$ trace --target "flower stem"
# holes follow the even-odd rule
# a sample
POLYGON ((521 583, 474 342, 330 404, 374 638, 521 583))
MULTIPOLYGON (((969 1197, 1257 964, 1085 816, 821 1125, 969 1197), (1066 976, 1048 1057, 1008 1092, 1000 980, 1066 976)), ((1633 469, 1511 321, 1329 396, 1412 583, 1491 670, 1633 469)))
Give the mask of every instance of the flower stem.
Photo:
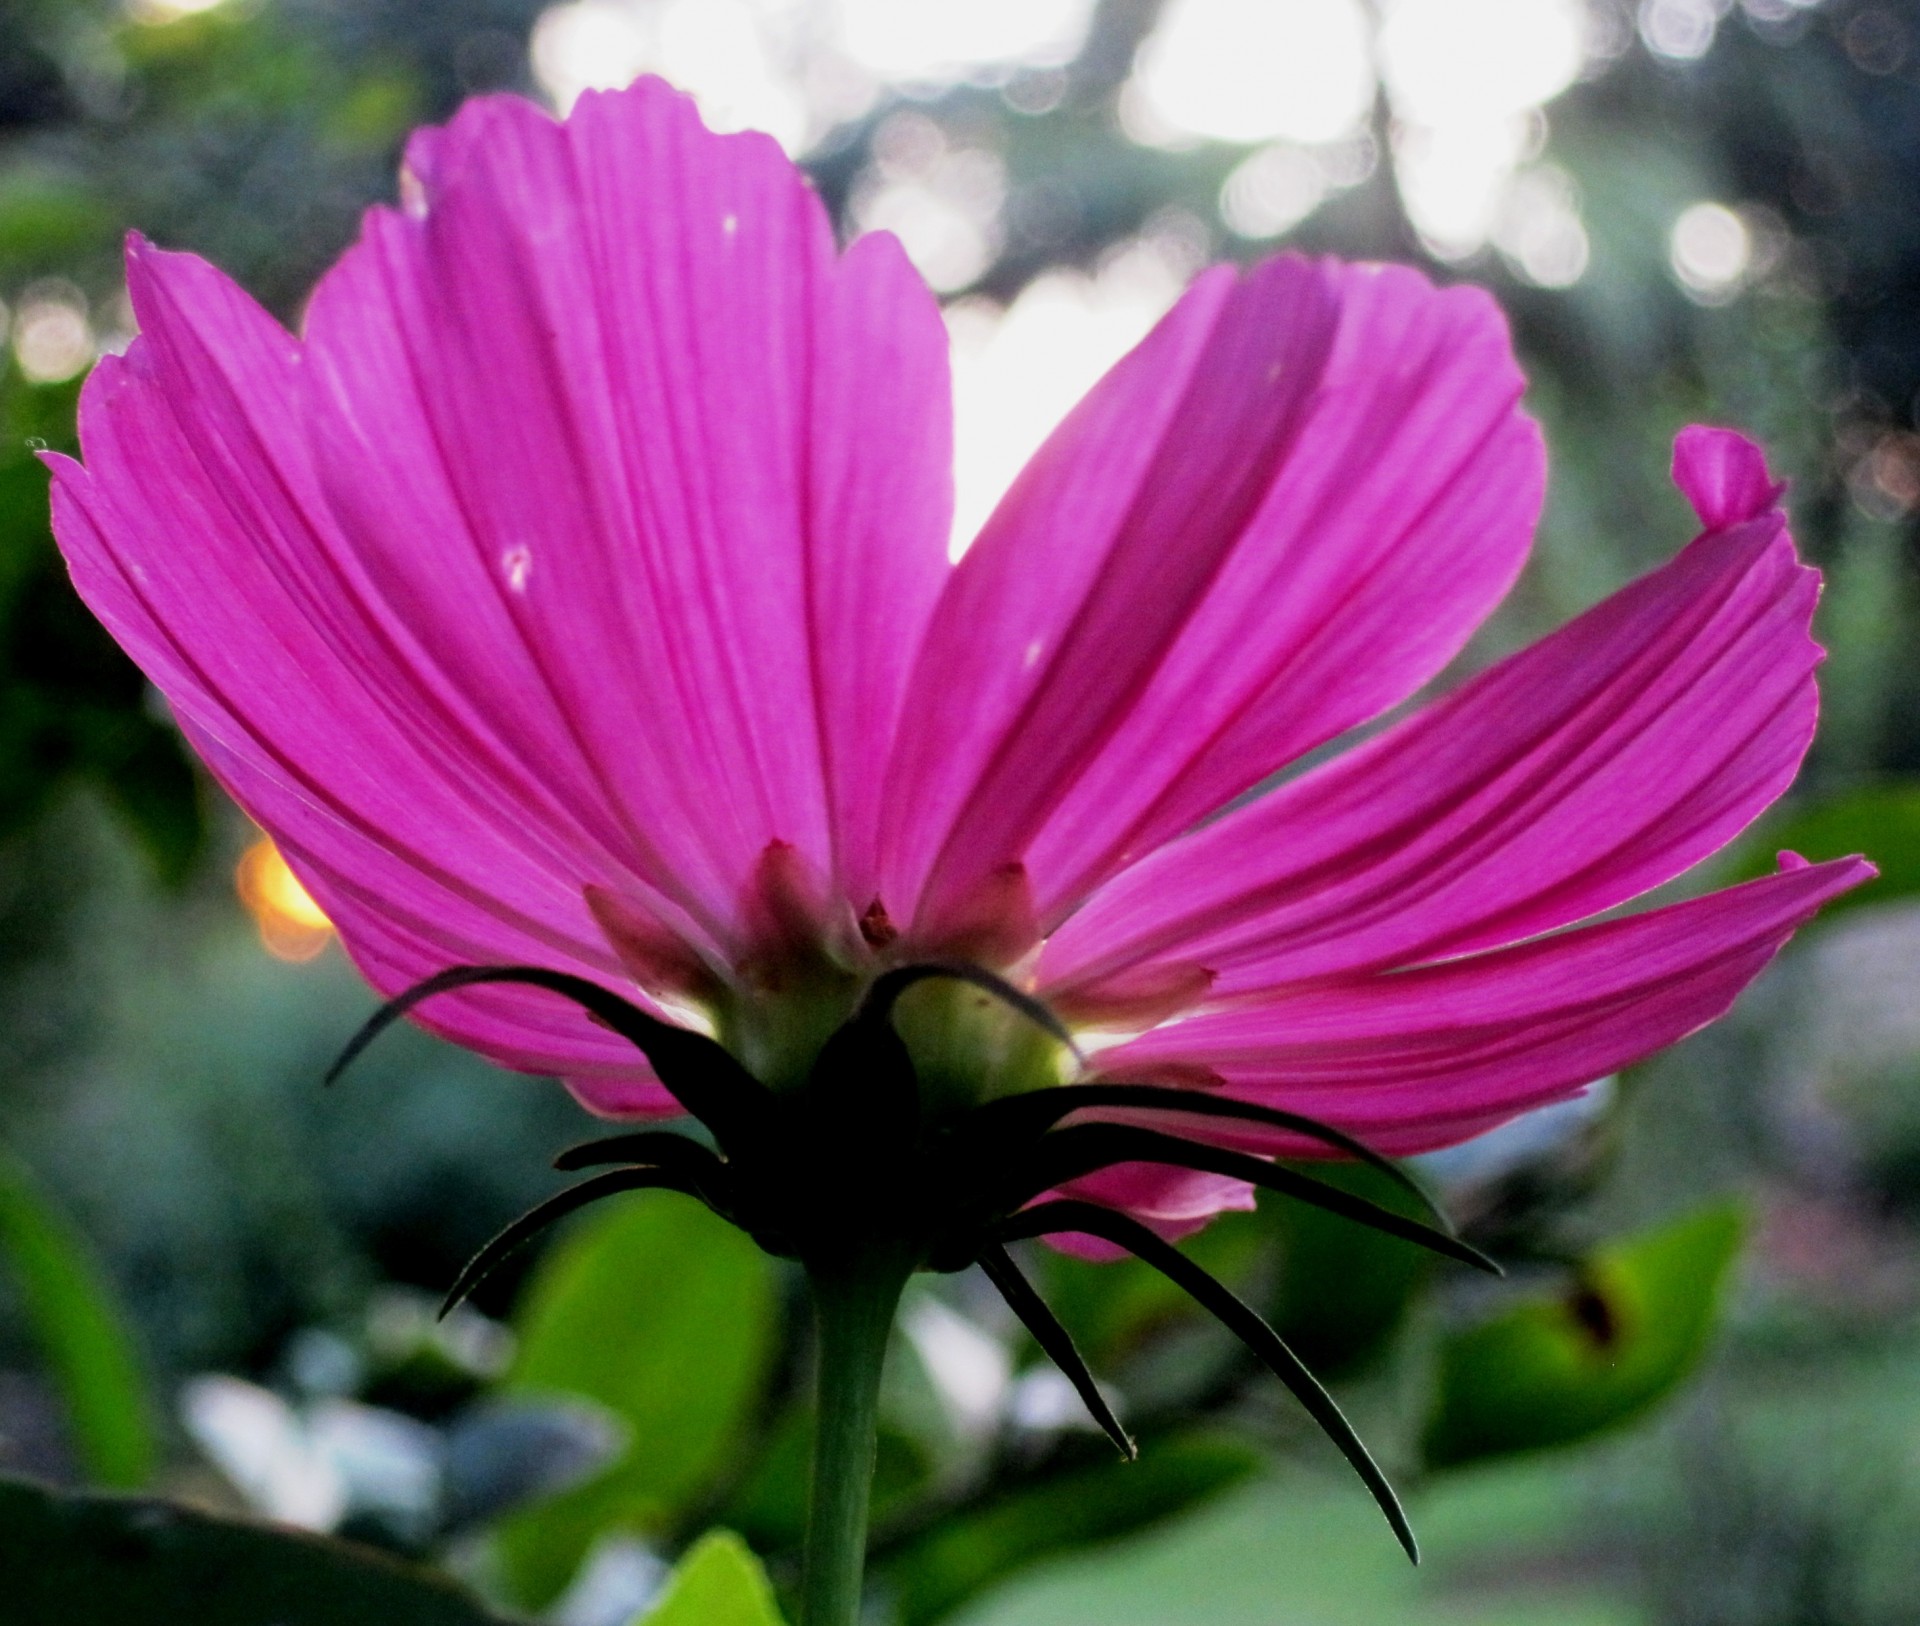
POLYGON ((809 1270, 818 1339, 816 1430, 809 1515, 805 1547, 801 1626, 856 1626, 859 1617, 871 1483, 874 1474, 881 1372, 894 1316, 912 1264, 890 1250, 875 1250, 862 1257, 809 1270))

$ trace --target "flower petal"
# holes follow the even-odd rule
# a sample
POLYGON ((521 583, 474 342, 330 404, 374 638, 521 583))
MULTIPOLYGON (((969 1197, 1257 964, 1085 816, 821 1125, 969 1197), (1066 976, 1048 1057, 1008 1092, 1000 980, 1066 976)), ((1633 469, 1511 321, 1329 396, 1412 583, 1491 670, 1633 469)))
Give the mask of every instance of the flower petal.
MULTIPOLYGON (((1129 1163, 1114 1166, 1066 1184, 1042 1199, 1065 1197, 1087 1201, 1129 1213, 1167 1241, 1178 1241, 1199 1231, 1221 1213, 1253 1210, 1256 1206, 1256 1191, 1248 1183, 1216 1174, 1143 1163, 1129 1163)), ((1125 1251, 1104 1240, 1073 1232, 1050 1235, 1046 1240, 1060 1252, 1105 1263, 1125 1257, 1125 1251)))
MULTIPOLYGON (((1382 1151, 1399 1155, 1451 1144, 1529 1108, 1563 1097, 1690 1034, 1723 1013, 1787 940, 1825 901, 1873 876, 1873 866, 1857 858, 1799 867, 1706 897, 1501 950, 1407 971, 1336 978, 1271 993, 1255 1002, 1164 1026, 1099 1057, 1101 1066, 1137 1078, 1157 1067, 1206 1067, 1226 1079, 1231 1092, 1307 1114, 1358 1135, 1382 1151)), ((1247 1131, 1235 1140, 1297 1155, 1316 1155, 1313 1146, 1247 1131)))
POLYGON ((1543 480, 1538 433, 1515 408, 1521 386, 1497 308, 1478 290, 1437 291, 1412 271, 1283 258, 1237 280, 1225 269, 1204 275, 1153 333, 1102 381, 1041 450, 958 567, 927 631, 891 768, 888 897, 900 910, 918 898, 918 930, 933 939, 994 871, 1025 862, 1043 927, 1052 925, 1100 879, 1315 745, 1405 697, 1447 662, 1510 584, 1527 550, 1543 480))
POLYGON ((1671 563, 1384 733, 1145 860, 1105 889, 1047 945, 1041 982, 1054 992, 1141 980, 1157 966, 1205 965, 1216 995, 1333 973, 1414 963, 1510 942, 1593 916, 1663 883, 1726 843, 1787 788, 1812 737, 1817 703, 1812 673, 1822 653, 1807 633, 1819 590, 1817 573, 1799 564, 1778 512, 1700 537, 1671 563))
MULTIPOLYGON (((810 841, 823 863, 869 869, 879 765, 911 648, 945 571, 948 441, 944 329, 892 241, 872 238, 836 261, 818 202, 770 143, 707 136, 684 100, 656 85, 591 103, 564 130, 525 104, 483 103, 416 144, 411 213, 374 212, 363 241, 316 296, 304 346, 203 262, 132 246, 128 273, 143 336, 94 372, 82 404, 85 468, 56 459, 55 525, 83 595, 156 682, 230 791, 284 846, 383 993, 458 959, 536 962, 631 986, 584 896, 598 886, 648 910, 709 963, 729 963, 755 863, 775 836, 810 841)), ((578 1013, 503 991, 472 991, 437 1003, 427 1020, 509 1064, 643 1081, 645 1072, 578 1013)))
POLYGON ((787 842, 851 896, 871 888, 881 768, 909 658, 947 569, 951 439, 945 332, 932 299, 891 238, 874 235, 838 259, 820 200, 767 137, 709 135, 687 99, 650 80, 623 94, 584 97, 565 126, 512 97, 473 103, 413 151, 414 206, 370 215, 365 236, 315 295, 307 333, 322 415, 322 479, 359 546, 380 558, 394 595, 431 599, 457 581, 462 613, 438 618, 441 660, 493 710, 569 742, 592 776, 583 793, 620 809, 643 876, 724 940, 738 931, 741 892, 770 842, 787 842))

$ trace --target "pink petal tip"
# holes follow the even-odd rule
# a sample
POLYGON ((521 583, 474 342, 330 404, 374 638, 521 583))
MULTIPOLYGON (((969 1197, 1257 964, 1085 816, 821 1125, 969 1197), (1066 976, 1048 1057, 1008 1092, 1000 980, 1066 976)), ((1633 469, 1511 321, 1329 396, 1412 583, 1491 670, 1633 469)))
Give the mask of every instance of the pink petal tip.
POLYGON ((1676 485, 1691 503, 1705 528, 1713 531, 1756 519, 1776 507, 1787 486, 1772 478, 1759 445, 1735 431, 1695 425, 1681 431, 1675 442, 1672 473, 1676 485))

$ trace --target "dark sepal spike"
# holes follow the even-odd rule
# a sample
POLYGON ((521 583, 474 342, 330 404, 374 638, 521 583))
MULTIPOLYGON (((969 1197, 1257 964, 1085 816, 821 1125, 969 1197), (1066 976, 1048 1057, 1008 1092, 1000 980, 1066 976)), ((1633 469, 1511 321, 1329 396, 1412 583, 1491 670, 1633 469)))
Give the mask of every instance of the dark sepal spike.
POLYGON ((926 980, 943 979, 962 981, 991 994, 1063 1044, 1078 1059, 1084 1059, 1069 1029, 1043 1002, 984 968, 963 962, 941 962, 930 961, 903 966, 884 973, 871 984, 854 1019, 873 1020, 889 1016, 896 1001, 911 987, 926 980))
POLYGON ((841 1025, 824 1043, 811 1068, 807 1088, 808 1108, 829 1135, 852 1129, 879 1147, 897 1150, 911 1146, 919 1134, 921 1111, 918 1077, 908 1047, 889 1021, 867 1017, 864 1012, 841 1025))
POLYGON ((1127 1251, 1171 1280, 1238 1337, 1280 1379, 1340 1451, 1369 1490, 1411 1561, 1419 1563, 1418 1544, 1397 1494, 1331 1396, 1273 1329, 1235 1294, 1141 1223, 1116 1211, 1073 1200, 1057 1200, 1023 1211, 997 1229, 1002 1242, 1053 1234, 1080 1233, 1102 1239, 1127 1251))
POLYGON ((1452 1235, 1335 1186, 1253 1155, 1137 1126, 1096 1122, 1057 1129, 1042 1137, 1011 1173, 1011 1184, 1003 1198, 1006 1208, 1018 1207, 1063 1184, 1120 1163, 1139 1162, 1184 1168, 1238 1179, 1422 1247, 1495 1276, 1506 1274, 1500 1265, 1478 1249, 1452 1235))
POLYGON ((1137 1460, 1138 1446, 1120 1423, 1064 1327, 1022 1273, 1004 1247, 995 1243, 982 1250, 978 1260, 980 1267, 1043 1352, 1069 1380, 1096 1422, 1127 1461, 1137 1460))
POLYGON ((1118 1108, 1174 1112, 1241 1121, 1284 1130, 1343 1152, 1387 1176, 1422 1204, 1441 1228, 1452 1232, 1448 1218, 1421 1184, 1401 1166, 1348 1133, 1302 1114, 1192 1088, 1094 1081, 1002 1098, 977 1108, 968 1123, 968 1133, 978 1132, 999 1142, 1041 1134, 1075 1111, 1105 1108, 1118 1108))
POLYGON ((705 1173, 720 1166, 705 1146, 675 1131, 651 1130, 624 1133, 567 1147, 552 1160, 552 1167, 563 1172, 613 1164, 644 1165, 705 1173))
POLYGON ((699 1033, 660 1020, 602 986, 577 975, 531 966, 480 965, 451 968, 428 978, 389 1000, 362 1025, 325 1077, 331 1085, 380 1034, 427 999, 459 989, 481 985, 512 984, 539 987, 575 1002, 641 1051, 674 1099, 726 1144, 764 1131, 772 1094, 718 1043, 699 1033))
POLYGON ((599 1199, 624 1192, 648 1189, 670 1190, 708 1202, 698 1182, 679 1171, 652 1168, 620 1169, 590 1178, 551 1197, 508 1224, 469 1259, 445 1297, 438 1313, 442 1319, 465 1300, 509 1255, 550 1225, 599 1199))

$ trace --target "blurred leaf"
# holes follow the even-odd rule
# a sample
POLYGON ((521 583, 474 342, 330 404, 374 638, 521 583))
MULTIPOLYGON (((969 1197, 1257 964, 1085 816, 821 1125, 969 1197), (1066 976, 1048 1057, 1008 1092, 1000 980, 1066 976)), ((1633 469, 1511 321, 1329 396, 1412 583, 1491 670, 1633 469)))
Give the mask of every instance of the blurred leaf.
POLYGON ((1571 1291, 1526 1300, 1491 1319, 1447 1337, 1440 1352, 1437 1401, 1422 1444, 1428 1466, 1440 1468, 1572 1442, 1631 1418, 1677 1385, 1701 1355, 1715 1319, 1723 1281, 1740 1243, 1744 1220, 1736 1206, 1719 1204, 1599 1251, 1587 1261, 1571 1291))
POLYGON ((230 1521, 163 1502, 140 1499, 68 1497, 22 1482, 0 1482, 0 1573, 6 1576, 5 1620, 12 1626, 377 1626, 504 1626, 502 1617, 489 1613, 446 1580, 368 1549, 284 1529, 230 1521))
POLYGON ((1137 1463, 1108 1462, 1069 1472, 997 1499, 984 1509, 956 1514, 905 1544, 885 1559, 881 1571, 891 1589, 902 1626, 930 1626, 988 1587, 1046 1558, 1091 1544, 1116 1540, 1192 1508, 1248 1477, 1263 1459, 1250 1445, 1215 1434, 1194 1434, 1145 1440, 1137 1463))
POLYGON ((134 1489, 151 1479, 158 1447, 145 1382, 130 1333, 86 1241, 55 1211, 23 1165, 0 1148, 0 1250, 17 1284, 30 1322, 64 1400, 74 1445, 90 1480, 115 1489, 134 1489))
MULTIPOLYGON (((734 1489, 719 1517, 764 1551, 775 1552, 801 1545, 809 1495, 814 1420, 810 1406, 792 1407, 761 1435, 752 1472, 734 1489)), ((881 1526, 924 1488, 934 1466, 922 1445, 882 1419, 879 1429, 872 1497, 872 1520, 881 1526)))
POLYGON ((205 829, 198 787, 176 729, 150 708, 147 682, 76 596, 49 529, 47 473, 35 456, 37 448, 76 451, 73 426, 78 382, 32 387, 10 369, 0 371, 0 836, 18 829, 37 816, 57 788, 78 778, 95 783, 130 826, 163 881, 183 881, 203 846, 205 829))
POLYGON ((749 1239, 685 1198, 663 1195, 630 1197, 597 1210, 540 1261, 515 1315, 520 1350, 507 1382, 516 1392, 577 1395, 605 1407, 630 1430, 629 1448, 615 1469, 581 1488, 510 1519, 500 1532, 507 1573, 517 1593, 536 1605, 549 1602, 565 1585, 595 1537, 610 1527, 650 1531, 674 1524, 730 1463, 760 1396, 775 1343, 776 1286, 772 1264, 749 1239))
POLYGON ((1780 821, 1768 821, 1757 835, 1743 842, 1728 880, 1741 881, 1772 874, 1777 867, 1777 852, 1790 849, 1815 862, 1862 853, 1880 868, 1879 878, 1834 900, 1823 907, 1821 919, 1828 920, 1855 907, 1894 901, 1920 892, 1920 782, 1896 781, 1866 787, 1798 808, 1780 821))
MULTIPOLYGON (((1042 1295, 1071 1333, 1096 1375, 1111 1375, 1121 1362, 1169 1326, 1203 1319, 1186 1294, 1153 1269, 1131 1258, 1096 1262, 1036 1247, 1029 1258, 1039 1272, 1042 1295)), ((1273 1230, 1267 1219, 1275 1205, 1263 1198, 1259 1213, 1226 1213, 1182 1244, 1182 1250, 1219 1279, 1240 1290, 1270 1252, 1273 1230)))
POLYGON ((707 1534, 691 1549, 674 1572, 661 1603, 635 1626, 784 1626, 772 1590, 759 1560, 739 1537, 725 1530, 707 1534))
POLYGON ((0 174, 0 262, 15 276, 60 268, 102 241, 112 241, 119 223, 99 199, 73 177, 50 171, 39 171, 22 165, 0 174))
POLYGON ((532 1403, 507 1401, 476 1407, 447 1430, 442 1470, 443 1528, 452 1531, 492 1520, 515 1508, 554 1495, 590 1480, 619 1457, 626 1443, 623 1428, 602 1409, 573 1400, 532 1403))
MULTIPOLYGON (((1335 1376, 1377 1354, 1402 1323, 1417 1287, 1426 1279, 1432 1261, 1421 1249, 1308 1204, 1263 1198, 1261 1209, 1281 1238, 1281 1268, 1268 1319, 1320 1378, 1335 1376)), ((1312 1176, 1401 1213, 1424 1218, 1410 1197, 1387 1177, 1360 1164, 1323 1162, 1311 1165, 1312 1176)))

